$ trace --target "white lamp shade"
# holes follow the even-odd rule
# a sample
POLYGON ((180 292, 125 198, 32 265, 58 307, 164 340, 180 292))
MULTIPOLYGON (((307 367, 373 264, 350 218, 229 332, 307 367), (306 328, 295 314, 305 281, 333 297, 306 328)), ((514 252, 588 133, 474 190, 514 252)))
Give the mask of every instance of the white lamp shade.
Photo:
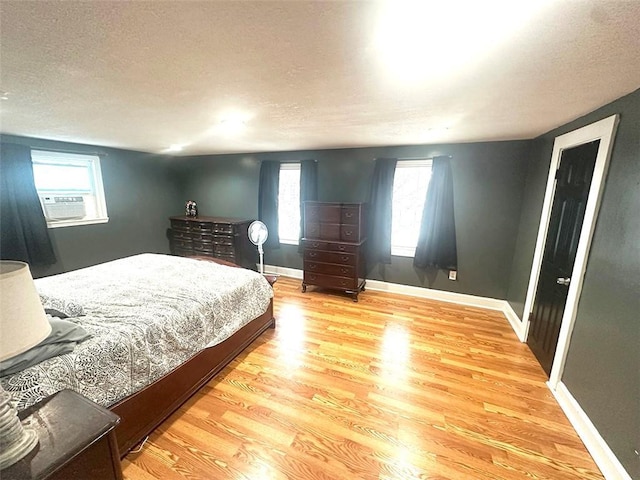
POLYGON ((26 351, 44 340, 51 332, 51 327, 47 318, 34 283, 29 267, 26 263, 13 261, 0 261, 0 361, 6 360, 26 351))

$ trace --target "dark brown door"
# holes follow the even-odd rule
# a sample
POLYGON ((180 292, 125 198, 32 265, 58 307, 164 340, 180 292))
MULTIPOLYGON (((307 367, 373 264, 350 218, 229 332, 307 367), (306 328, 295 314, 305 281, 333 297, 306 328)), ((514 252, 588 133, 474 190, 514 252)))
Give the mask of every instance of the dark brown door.
POLYGON ((551 369, 556 349, 563 315, 580 235, 599 144, 599 140, 564 150, 561 154, 560 166, 557 173, 556 188, 533 309, 527 343, 548 375, 551 369))

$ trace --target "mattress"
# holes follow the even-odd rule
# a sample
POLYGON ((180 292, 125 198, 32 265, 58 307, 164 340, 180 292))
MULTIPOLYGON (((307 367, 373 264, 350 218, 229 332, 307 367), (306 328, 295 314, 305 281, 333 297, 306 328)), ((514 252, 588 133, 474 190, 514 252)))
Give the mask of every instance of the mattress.
POLYGON ((199 352, 228 338, 236 331, 267 310, 273 293, 269 283, 257 272, 220 265, 216 263, 158 254, 142 254, 62 274, 35 280, 35 284, 45 308, 54 308, 72 315, 69 319, 81 325, 93 337, 76 346, 73 352, 49 359, 13 375, 0 379, 0 383, 11 396, 15 408, 21 410, 58 391, 67 388, 74 390, 103 406, 108 407, 148 385, 174 369, 199 352))

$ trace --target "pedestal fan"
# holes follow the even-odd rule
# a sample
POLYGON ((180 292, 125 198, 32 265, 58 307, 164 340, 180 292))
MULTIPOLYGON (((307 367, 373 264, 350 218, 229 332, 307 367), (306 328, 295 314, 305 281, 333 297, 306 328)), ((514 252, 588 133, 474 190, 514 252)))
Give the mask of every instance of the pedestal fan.
POLYGON ((261 221, 254 221, 249 225, 248 232, 248 236, 251 242, 258 247, 259 258, 260 262, 260 273, 264 275, 264 269, 263 254, 264 256, 263 245, 268 237, 268 230, 266 225, 261 221))

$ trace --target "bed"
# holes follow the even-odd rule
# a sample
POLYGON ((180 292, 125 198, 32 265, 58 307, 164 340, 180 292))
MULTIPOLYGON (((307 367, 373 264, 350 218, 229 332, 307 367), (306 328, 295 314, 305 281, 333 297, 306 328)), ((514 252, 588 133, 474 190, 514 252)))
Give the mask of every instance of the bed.
POLYGON ((73 352, 52 358, 0 380, 20 411, 61 389, 71 388, 122 417, 116 431, 120 455, 124 455, 239 354, 269 327, 274 327, 272 282, 257 273, 208 258, 207 260, 152 254, 142 254, 67 273, 39 279, 35 283, 44 307, 59 311, 84 328, 92 337, 76 346, 73 352))

